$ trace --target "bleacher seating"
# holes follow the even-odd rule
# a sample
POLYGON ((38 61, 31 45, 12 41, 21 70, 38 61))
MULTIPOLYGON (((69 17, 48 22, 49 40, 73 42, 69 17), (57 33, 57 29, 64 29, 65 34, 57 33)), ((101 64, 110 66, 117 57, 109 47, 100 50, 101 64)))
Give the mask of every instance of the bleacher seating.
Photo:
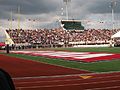
POLYGON ((19 33, 19 35, 17 29, 10 30, 6 30, 7 32, 10 36, 14 42, 15 44, 16 45, 21 47, 22 46, 27 46, 34 45, 40 47, 48 47, 55 46, 53 47, 59 46, 63 46, 65 44, 69 45, 67 46, 80 45, 88 45, 105 44, 109 44, 111 39, 111 36, 117 32, 120 31, 120 30, 113 30, 103 29, 105 30, 97 29, 99 30, 91 29, 85 30, 82 32, 68 31, 64 30, 61 28, 58 28, 54 29, 43 29, 29 30, 25 30, 21 29, 19 33))

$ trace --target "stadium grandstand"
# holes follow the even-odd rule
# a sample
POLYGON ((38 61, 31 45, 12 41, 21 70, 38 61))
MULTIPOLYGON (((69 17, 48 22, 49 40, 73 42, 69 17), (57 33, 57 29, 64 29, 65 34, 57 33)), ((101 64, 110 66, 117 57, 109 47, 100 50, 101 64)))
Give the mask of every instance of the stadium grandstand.
POLYGON ((0 36, 0 49, 5 46, 5 34, 1 29, 0 31, 1 35, 0 36))
MULTIPOLYGON (((65 6, 59 6, 60 0, 14 0, 2 0, 1 5, 0 5, 3 10, 1 8, 0 13, 0 64, 1 69, 5 70, 10 75, 16 90, 106 90, 116 90, 120 90, 120 84, 119 86, 120 80, 120 12, 118 18, 114 14, 115 4, 115 0, 111 0, 111 3, 107 0, 87 0, 87 2, 84 0, 61 0, 65 6), (59 10, 62 7, 62 15, 57 15, 61 13, 59 10), (107 8, 107 3, 111 4, 111 7, 107 8), (73 6, 71 6, 73 9, 70 8, 71 2, 73 6)), ((0 83, 0 88, 1 88, 1 81, 0 83)), ((4 89, 0 89, 0 90, 4 90, 4 89)))
MULTIPOLYGON (((72 1, 70 0, 63 0, 65 4, 66 8, 66 20, 59 20, 61 25, 59 27, 51 29, 22 29, 22 27, 20 27, 20 6, 18 9, 18 28, 16 29, 13 28, 12 24, 13 16, 12 16, 11 17, 10 28, 5 30, 4 29, 5 33, 4 36, 0 36, 2 41, 0 41, 1 42, 6 43, 4 44, 9 44, 11 49, 15 49, 34 48, 51 47, 84 47, 88 46, 92 47, 97 46, 108 47, 112 45, 112 46, 116 45, 115 46, 119 45, 119 38, 111 38, 113 35, 120 31, 120 29, 115 29, 114 24, 113 25, 113 29, 86 29, 84 25, 83 25, 81 20, 69 19, 69 13, 68 4, 72 1)), ((36 21, 31 19, 30 19, 30 21, 36 21)), ((12 15, 12 12, 11 14, 12 15)))
POLYGON ((112 30, 104 29, 105 30, 97 29, 99 30, 92 29, 88 29, 81 32, 77 32, 72 30, 73 31, 69 30, 65 30, 62 28, 56 28, 54 29, 43 29, 29 30, 25 30, 21 29, 19 33, 18 30, 19 29, 6 30, 6 32, 8 36, 9 40, 8 40, 11 45, 11 48, 14 49, 15 49, 15 47, 18 49, 30 48, 34 48, 51 47, 72 47, 85 46, 89 45, 87 46, 93 45, 93 46, 97 45, 101 45, 106 46, 107 44, 108 48, 111 42, 111 36, 118 32, 119 31, 120 31, 119 29, 112 30))

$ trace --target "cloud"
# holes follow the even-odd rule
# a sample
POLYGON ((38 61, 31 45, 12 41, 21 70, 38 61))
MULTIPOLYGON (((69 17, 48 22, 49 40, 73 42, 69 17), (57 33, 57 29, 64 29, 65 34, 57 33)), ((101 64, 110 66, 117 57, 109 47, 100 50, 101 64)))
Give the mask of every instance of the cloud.
MULTIPOLYGON (((107 13, 111 13, 111 0, 96 0, 92 6, 89 7, 91 8, 87 9, 92 13, 102 13, 100 14, 104 13, 102 14, 107 13)), ((120 13, 120 9, 119 11, 120 7, 119 5, 120 3, 118 1, 117 4, 115 8, 114 7, 115 13, 120 13)))
MULTIPOLYGON (((44 25, 42 24, 53 22, 55 21, 56 17, 65 19, 65 6, 63 2, 63 0, 0 0, 0 19, 2 19, 6 20, 10 18, 11 12, 12 10, 13 14, 13 18, 17 20, 18 15, 17 12, 17 7, 20 6, 21 8, 21 23, 23 20, 23 22, 27 19, 31 18, 32 19, 38 19, 40 20, 39 24, 44 25), (62 11, 61 8, 64 8, 63 15, 62 17, 61 15, 62 11)), ((111 0, 71 0, 71 3, 69 5, 69 18, 72 19, 87 19, 88 16, 92 14, 103 14, 111 13, 111 8, 109 7, 111 2, 111 0)), ((117 6, 115 8, 115 13, 120 13, 120 2, 117 0, 117 6)))

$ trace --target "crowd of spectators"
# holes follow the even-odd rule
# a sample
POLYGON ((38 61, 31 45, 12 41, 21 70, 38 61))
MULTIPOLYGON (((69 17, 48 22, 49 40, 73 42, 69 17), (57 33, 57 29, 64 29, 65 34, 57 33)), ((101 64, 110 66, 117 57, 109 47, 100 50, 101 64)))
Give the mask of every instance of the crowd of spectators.
POLYGON ((94 44, 92 45, 97 44, 106 44, 110 42, 111 38, 111 36, 119 31, 120 31, 119 29, 112 30, 104 29, 103 30, 99 29, 97 30, 93 29, 89 29, 81 31, 80 30, 76 31, 72 30, 66 30, 68 31, 61 29, 63 28, 56 28, 54 29, 41 29, 31 30, 27 30, 19 29, 21 30, 16 29, 10 30, 6 30, 7 34, 8 33, 15 44, 22 44, 27 43, 33 45, 37 45, 41 47, 48 47, 46 46, 51 47, 59 46, 62 45, 60 46, 66 45, 71 46, 75 44, 94 44))

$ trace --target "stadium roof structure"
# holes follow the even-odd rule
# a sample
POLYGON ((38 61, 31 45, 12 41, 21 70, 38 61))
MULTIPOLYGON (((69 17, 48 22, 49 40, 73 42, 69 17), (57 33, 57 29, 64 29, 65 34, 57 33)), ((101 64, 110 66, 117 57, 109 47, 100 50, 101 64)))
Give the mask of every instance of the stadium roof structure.
POLYGON ((62 27, 66 30, 84 30, 84 26, 82 26, 81 21, 82 20, 61 20, 60 22, 62 27))
POLYGON ((118 32, 111 37, 112 38, 119 38, 120 36, 120 31, 118 32))
POLYGON ((0 42, 5 42, 5 34, 3 29, 1 27, 0 29, 0 42))
POLYGON ((9 37, 10 38, 9 34, 7 33, 5 29, 1 29, 0 32, 0 46, 4 46, 4 44, 8 44, 6 42, 6 37, 9 37))

